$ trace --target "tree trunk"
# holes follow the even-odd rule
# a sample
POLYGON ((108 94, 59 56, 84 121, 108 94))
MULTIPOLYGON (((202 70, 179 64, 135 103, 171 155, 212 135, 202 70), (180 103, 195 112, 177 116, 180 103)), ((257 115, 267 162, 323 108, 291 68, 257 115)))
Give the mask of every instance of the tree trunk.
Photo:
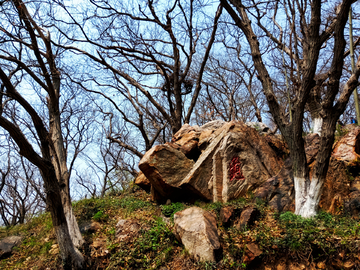
POLYGON ((79 247, 83 245, 84 241, 79 228, 75 215, 74 215, 69 192, 65 192, 67 191, 67 187, 63 188, 65 189, 61 189, 61 196, 63 204, 65 216, 66 218, 71 239, 75 247, 79 247))
POLYGON ((54 167, 55 167, 56 175, 60 185, 61 197, 70 235, 72 241, 76 247, 80 247, 84 242, 75 217, 73 213, 71 201, 70 190, 70 183, 69 174, 66 162, 66 152, 64 148, 61 128, 60 123, 60 115, 59 111, 53 103, 49 108, 50 120, 50 132, 54 147, 54 153, 52 154, 56 157, 52 159, 54 167))
MULTIPOLYGON (((323 119, 320 113, 321 109, 321 97, 320 99, 321 94, 321 90, 320 85, 317 85, 311 89, 308 100, 307 101, 307 106, 311 116, 312 122, 311 126, 312 132, 318 134, 320 137, 323 121, 323 119)), ((323 80, 325 79, 320 79, 323 80)))
POLYGON ((43 177, 46 194, 47 205, 50 211, 52 219, 53 225, 61 253, 60 252, 64 265, 64 269, 84 269, 84 259, 81 253, 77 249, 72 242, 68 228, 68 226, 64 211, 63 204, 60 194, 60 189, 59 184, 56 180, 56 173, 54 169, 49 168, 47 171, 42 170, 41 172, 43 177))
POLYGON ((295 214, 299 215, 305 218, 314 217, 317 213, 319 203, 322 192, 322 188, 324 181, 314 177, 311 180, 307 177, 294 177, 295 199, 295 214))
POLYGON ((314 118, 312 118, 312 133, 315 133, 319 135, 320 137, 322 128, 323 121, 322 117, 318 116, 320 117, 314 118))

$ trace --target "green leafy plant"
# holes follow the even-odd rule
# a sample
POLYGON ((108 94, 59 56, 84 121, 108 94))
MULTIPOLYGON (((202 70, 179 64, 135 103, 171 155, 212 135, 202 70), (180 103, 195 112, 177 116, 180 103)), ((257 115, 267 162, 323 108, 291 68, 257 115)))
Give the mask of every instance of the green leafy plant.
POLYGON ((161 205, 161 209, 163 214, 167 217, 169 217, 173 218, 175 213, 181 211, 185 209, 185 207, 183 203, 179 202, 175 202, 168 205, 161 205))
POLYGON ((103 211, 99 211, 93 216, 93 220, 98 221, 106 221, 108 219, 108 215, 106 213, 105 215, 103 211))
POLYGON ((136 198, 130 197, 125 197, 127 198, 123 198, 119 203, 119 206, 126 209, 126 210, 131 212, 136 210, 141 209, 148 207, 152 206, 151 205, 149 202, 141 200, 136 198))

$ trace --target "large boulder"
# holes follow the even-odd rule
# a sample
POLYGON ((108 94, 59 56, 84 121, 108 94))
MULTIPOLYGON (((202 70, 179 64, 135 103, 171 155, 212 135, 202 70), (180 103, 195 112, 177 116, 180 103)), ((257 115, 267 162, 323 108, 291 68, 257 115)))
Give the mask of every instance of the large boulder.
POLYGON ((217 148, 213 156, 213 168, 212 172, 213 186, 213 201, 219 201, 226 202, 244 195, 249 191, 254 190, 268 179, 277 173, 280 169, 283 162, 265 140, 260 136, 256 130, 241 123, 234 123, 230 122, 231 128, 224 135, 221 139, 221 144, 217 148))
POLYGON ((226 202, 245 194, 250 190, 254 190, 268 179, 278 173, 283 163, 282 157, 278 155, 274 149, 281 149, 277 140, 262 136, 253 128, 249 127, 241 122, 234 121, 230 122, 213 121, 201 127, 185 125, 175 134, 171 142, 164 145, 156 146, 147 152, 139 163, 139 167, 151 184, 152 188, 152 198, 158 201, 165 201, 169 198, 175 200, 179 198, 184 199, 189 193, 205 200, 226 202))
POLYGON ((184 153, 166 144, 164 145, 157 145, 150 150, 144 155, 139 164, 140 169, 151 183, 153 198, 158 201, 165 201, 170 198, 177 198, 181 197, 181 190, 179 187, 182 180, 188 173, 191 169, 194 163, 194 161, 186 157, 184 153))
POLYGON ((215 262, 215 251, 220 249, 220 245, 216 222, 216 217, 211 213, 197 207, 191 207, 179 212, 175 213, 174 217, 175 231, 176 236, 183 244, 190 255, 194 256, 195 259, 201 261, 210 261, 215 262))
POLYGON ((23 237, 19 236, 8 236, 10 237, 6 237, 0 240, 0 258, 9 257, 7 256, 11 255, 12 249, 16 246, 20 245, 22 241, 23 237))
POLYGON ((269 205, 274 209, 278 211, 292 211, 295 209, 294 204, 294 188, 292 168, 292 163, 290 157, 285 161, 284 165, 278 174, 270 178, 259 187, 255 192, 255 197, 268 201, 269 205))
MULTIPOLYGON (((164 145, 158 145, 148 151, 140 162, 139 167, 144 174, 141 181, 149 181, 153 200, 165 203, 167 199, 176 200, 188 200, 192 201, 200 198, 204 200, 225 202, 242 196, 250 191, 254 192, 256 197, 267 200, 270 206, 279 211, 293 211, 295 207, 294 198, 294 188, 292 168, 288 147, 280 135, 275 135, 267 131, 265 126, 259 125, 246 124, 237 121, 227 122, 216 120, 199 127, 186 124, 175 134, 170 142, 164 145)), ((350 125, 343 128, 349 132, 335 143, 320 203, 320 208, 334 213, 343 208, 352 213, 360 212, 360 128, 354 125, 350 125)), ((316 134, 311 134, 305 137, 307 162, 312 174, 320 146, 320 137, 316 134)))

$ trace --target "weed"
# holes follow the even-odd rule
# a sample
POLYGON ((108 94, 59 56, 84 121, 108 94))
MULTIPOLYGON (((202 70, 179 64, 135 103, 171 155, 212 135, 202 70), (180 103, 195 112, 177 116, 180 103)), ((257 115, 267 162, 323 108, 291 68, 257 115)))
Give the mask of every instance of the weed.
POLYGON ((145 201, 135 198, 130 197, 126 197, 119 202, 119 206, 126 209, 127 211, 132 212, 139 209, 143 209, 148 207, 152 205, 149 202, 145 201))
POLYGON ((198 262, 198 266, 199 265, 201 269, 209 270, 216 269, 216 264, 215 262, 205 261, 203 262, 198 262))
POLYGON ((51 249, 52 243, 53 245, 52 241, 51 241, 44 243, 42 247, 41 248, 40 253, 43 254, 47 254, 47 252, 51 249))
POLYGON ((116 229, 115 228, 111 228, 107 233, 110 235, 115 235, 116 233, 116 229))
POLYGON ((161 205, 161 209, 163 214, 167 217, 171 217, 173 219, 175 213, 180 211, 184 209, 185 209, 185 205, 183 203, 179 202, 175 202, 168 205, 161 205))
POLYGON ((218 213, 219 213, 221 209, 223 206, 224 205, 220 202, 213 202, 215 203, 211 203, 207 205, 208 206, 204 208, 207 210, 213 210, 218 213))
POLYGON ((105 215, 103 211, 99 211, 93 216, 93 220, 98 221, 106 221, 109 217, 106 213, 105 215))

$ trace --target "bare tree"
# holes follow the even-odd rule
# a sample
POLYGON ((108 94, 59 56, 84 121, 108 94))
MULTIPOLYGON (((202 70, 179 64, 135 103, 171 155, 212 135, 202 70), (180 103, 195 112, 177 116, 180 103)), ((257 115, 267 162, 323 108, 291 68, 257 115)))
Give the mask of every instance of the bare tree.
MULTIPOLYGON (((292 108, 293 116, 293 121, 289 122, 276 97, 271 74, 265 63, 264 57, 261 53, 261 44, 253 29, 256 26, 266 33, 267 29, 261 23, 261 16, 273 22, 274 13, 270 12, 269 7, 277 3, 272 1, 266 2, 231 0, 220 0, 237 26, 242 30, 251 49, 253 61, 263 88, 272 115, 281 132, 288 144, 293 164, 294 177, 296 213, 304 217, 310 217, 316 214, 328 166, 334 140, 334 133, 339 116, 343 113, 353 89, 359 84, 358 80, 360 73, 360 58, 358 59, 355 72, 348 78, 342 77, 346 43, 344 37, 344 32, 350 7, 354 0, 342 0, 336 7, 329 20, 325 22, 322 13, 326 8, 326 4, 319 0, 310 2, 292 1, 280 2, 289 10, 293 10, 297 20, 302 21, 301 28, 297 29, 297 25, 293 25, 298 36, 293 42, 297 42, 301 39, 306 39, 301 52, 293 48, 280 43, 281 38, 271 39, 289 54, 294 54, 294 59, 298 59, 299 66, 302 70, 299 80, 300 85, 296 90, 292 108), (307 165, 304 144, 302 135, 305 106, 311 97, 311 91, 324 82, 322 77, 317 80, 315 76, 317 68, 321 65, 319 56, 322 49, 327 43, 331 48, 331 53, 328 57, 331 63, 329 71, 325 79, 327 83, 322 100, 320 112, 323 118, 319 152, 311 179, 309 173, 309 169, 307 165), (251 20, 251 14, 255 14, 255 24, 251 20), (343 86, 339 83, 344 80, 343 86), (332 43, 328 41, 333 37, 332 43), (340 96, 336 98, 340 90, 340 96)), ((267 37, 274 37, 272 34, 267 37)))
MULTIPOLYGON (((126 188, 129 181, 136 177, 138 173, 137 166, 138 157, 143 156, 139 152, 139 156, 129 155, 127 147, 121 146, 121 143, 114 143, 110 140, 108 140, 108 134, 110 134, 114 122, 118 122, 113 113, 107 113, 107 116, 100 121, 100 116, 97 121, 99 127, 102 126, 95 135, 97 141, 96 145, 97 151, 87 154, 82 154, 86 157, 87 167, 88 165, 87 171, 91 170, 92 177, 87 173, 77 170, 77 176, 76 181, 81 186, 93 197, 98 196, 103 197, 110 191, 120 191, 126 188), (105 123, 109 120, 109 124, 105 123)), ((124 137, 130 144, 128 137, 124 137)))
MULTIPOLYGON (((0 168, 1 179, 0 188, 0 195, 3 196, 5 184, 8 177, 10 173, 11 168, 10 157, 11 157, 10 152, 8 145, 1 145, 0 149, 6 149, 6 151, 0 155, 1 157, 1 162, 4 167, 0 168)), ((5 212, 6 211, 6 207, 5 200, 0 200, 0 212, 3 222, 6 227, 10 226, 10 222, 9 222, 5 212)))
POLYGON ((225 121, 240 120, 244 122, 256 120, 262 122, 262 110, 265 103, 265 99, 255 75, 256 72, 252 63, 251 55, 244 46, 240 43, 241 35, 227 34, 229 28, 222 28, 220 37, 220 41, 224 49, 223 53, 214 54, 210 57, 204 76, 203 83, 206 87, 206 91, 202 91, 198 104, 197 111, 201 110, 204 112, 198 118, 204 118, 205 122, 220 118, 225 121), (233 40, 229 40, 231 36, 233 40))
POLYGON ((209 54, 214 42, 218 23, 222 10, 220 6, 212 17, 206 16, 203 21, 197 20, 195 16, 201 16, 206 6, 200 1, 191 0, 187 2, 176 0, 168 2, 140 1, 121 3, 114 1, 91 1, 82 18, 72 15, 72 7, 62 7, 68 15, 66 22, 54 19, 54 24, 60 33, 64 35, 72 45, 59 45, 63 48, 87 57, 87 66, 80 78, 73 78, 76 83, 87 91, 98 95, 98 99, 105 99, 110 105, 103 109, 105 114, 114 109, 124 122, 125 129, 118 129, 113 125, 107 138, 139 158, 157 142, 162 141, 190 120, 200 92, 203 73, 209 54), (63 24, 76 30, 78 35, 70 35, 63 30, 63 24), (131 130, 132 137, 137 138, 135 144, 126 140, 126 130, 131 130), (194 59, 201 63, 196 71, 193 67, 194 59), (93 31, 87 31, 86 25, 91 25, 93 31), (93 16, 89 16, 85 14, 98 14, 93 16))
POLYGON ((14 156, 11 157, 12 165, 10 170, 8 170, 9 174, 2 174, 6 176, 4 188, 0 195, 0 213, 5 226, 13 226, 17 224, 22 224, 27 221, 28 221, 36 214, 45 209, 45 203, 43 196, 39 191, 41 187, 34 185, 37 177, 41 177, 37 172, 36 167, 22 159, 14 156))
MULTIPOLYGON (((43 178, 46 195, 46 202, 51 214, 54 227, 64 263, 66 269, 83 267, 84 259, 76 247, 82 244, 83 240, 76 221, 72 211, 69 187, 69 173, 66 162, 66 155, 61 127, 60 92, 60 79, 61 73, 58 67, 57 58, 61 51, 54 51, 52 47, 50 33, 41 27, 30 14, 25 4, 20 0, 6 1, 1 6, 2 35, 0 39, 2 43, 0 51, 1 108, 0 115, 0 125, 11 137, 19 149, 20 154, 38 167, 43 178)), ((31 8, 35 15, 42 12, 39 5, 33 2, 31 8)))

